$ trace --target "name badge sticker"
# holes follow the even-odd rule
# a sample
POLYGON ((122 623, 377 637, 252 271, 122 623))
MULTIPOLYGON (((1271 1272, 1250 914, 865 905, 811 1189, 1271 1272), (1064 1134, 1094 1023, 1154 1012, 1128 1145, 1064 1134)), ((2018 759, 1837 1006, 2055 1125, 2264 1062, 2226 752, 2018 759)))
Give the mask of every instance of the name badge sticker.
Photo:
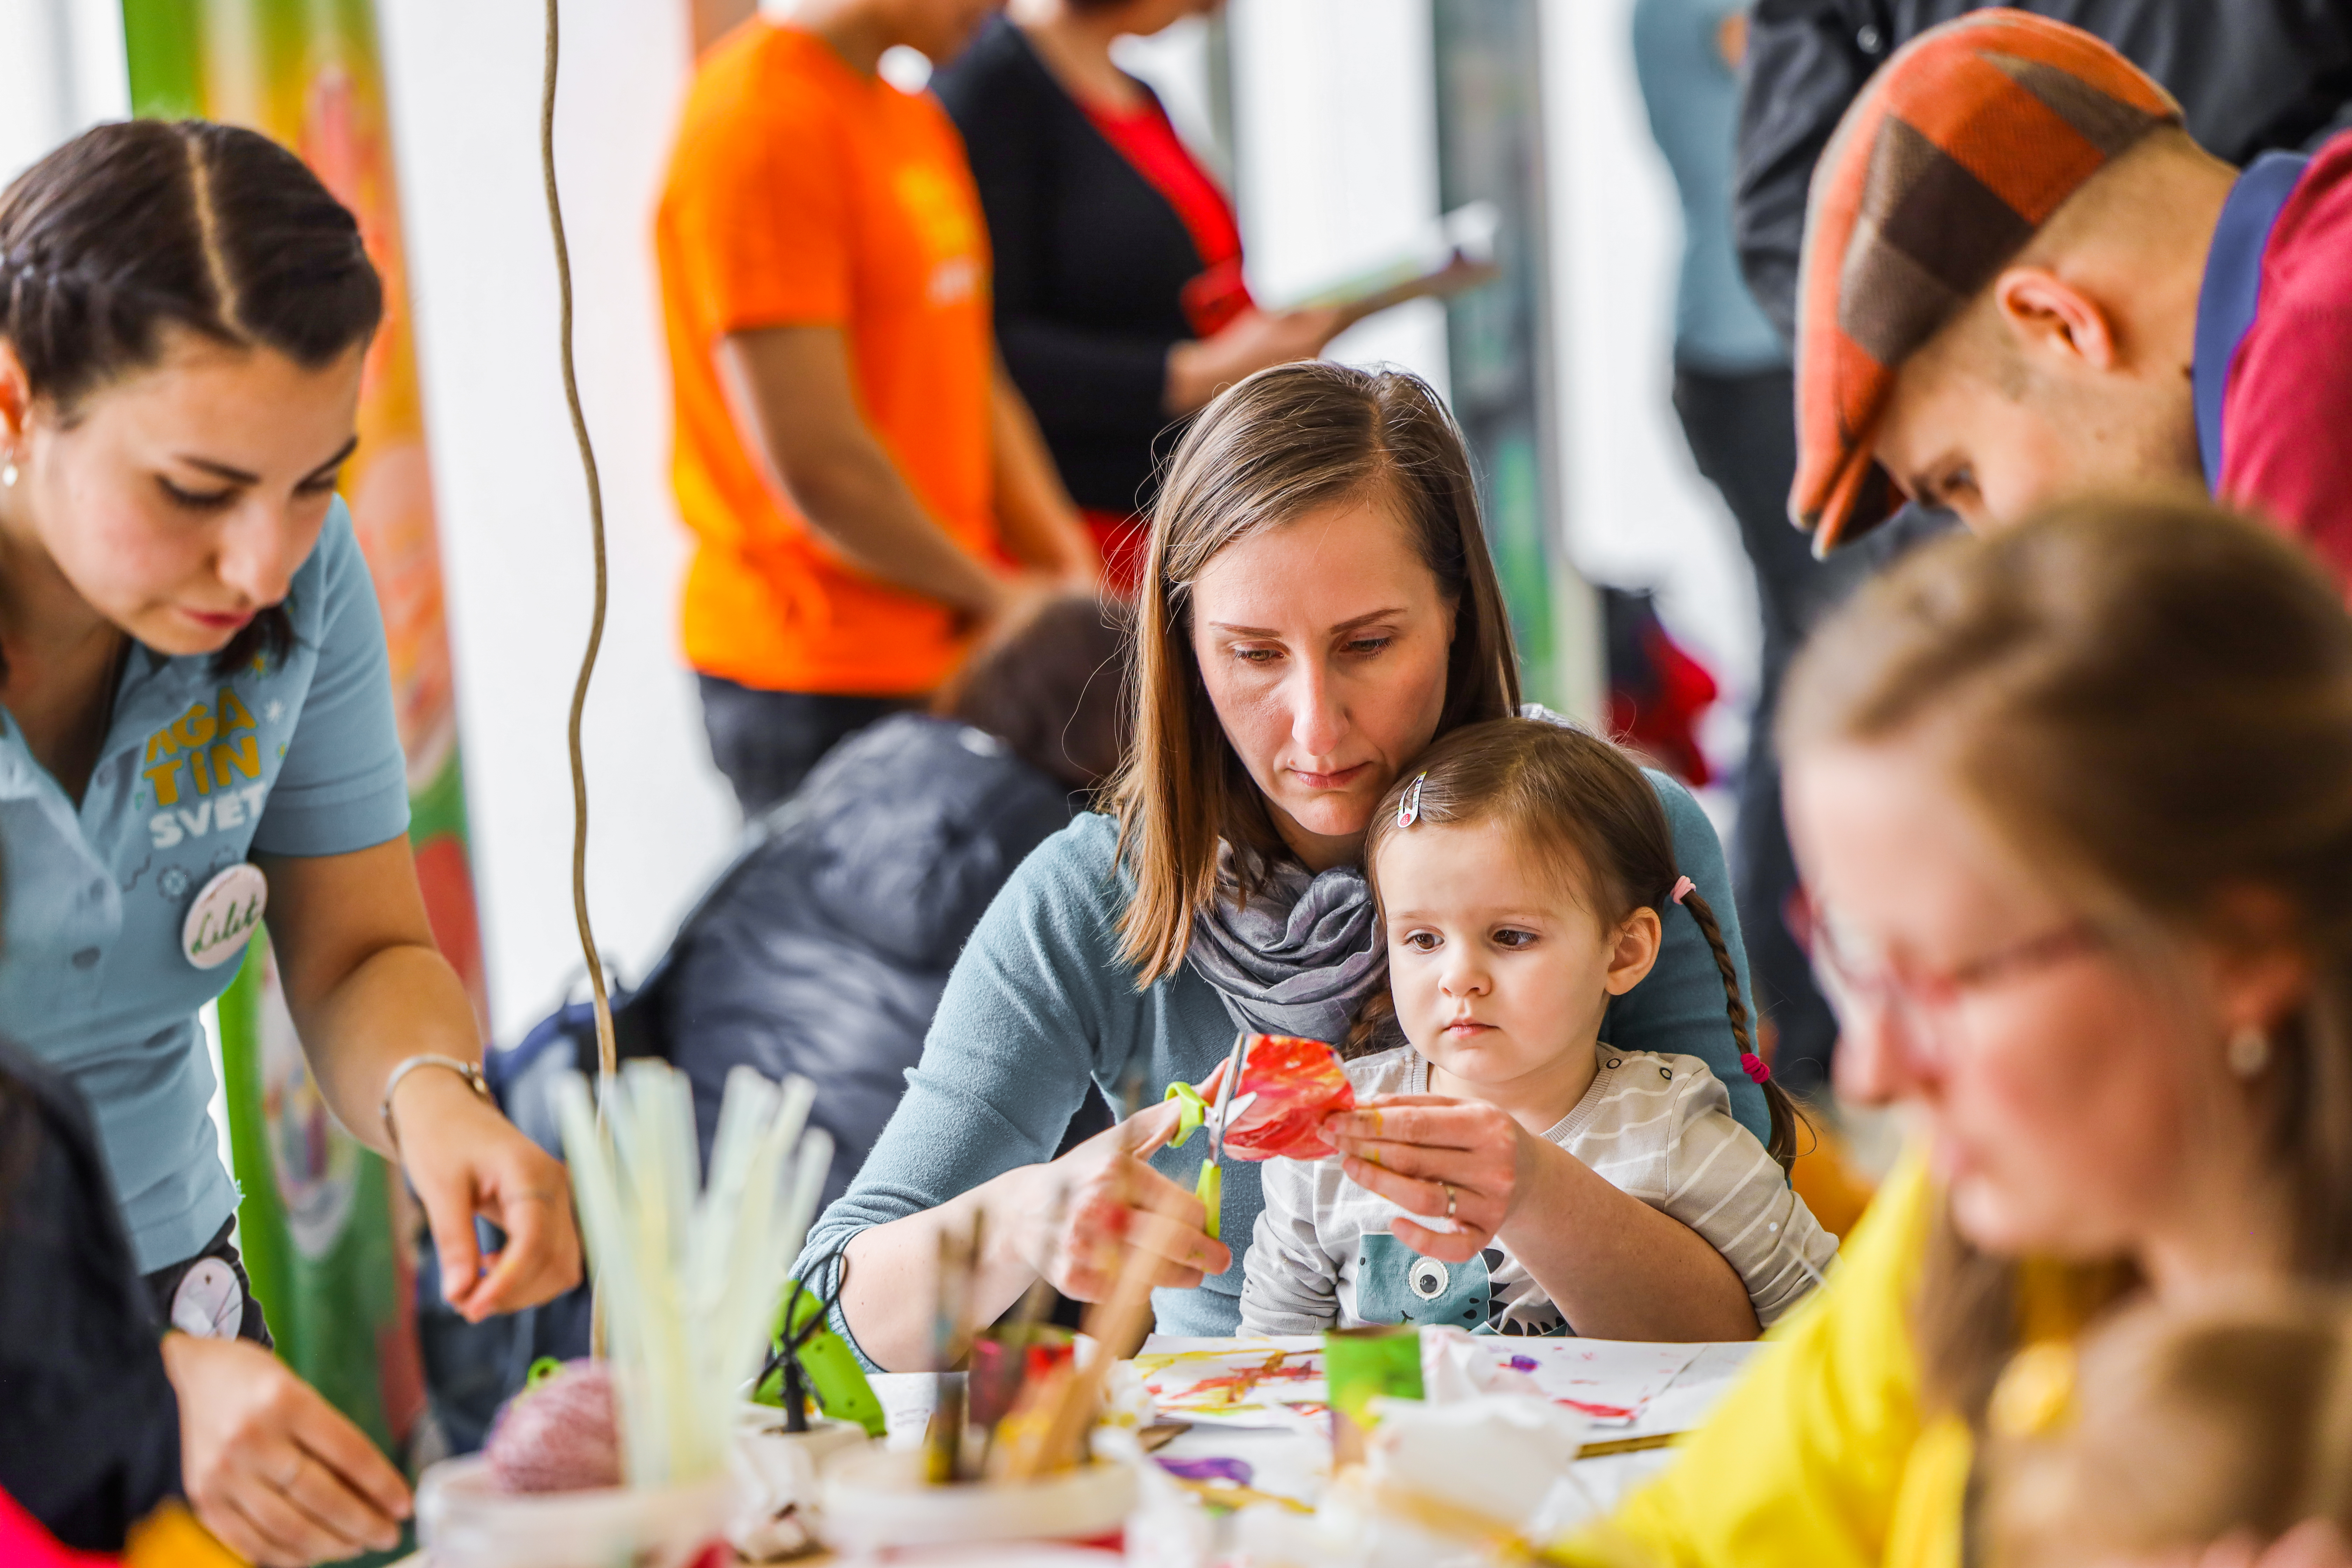
POLYGON ((183 951, 192 965, 208 971, 238 957, 262 922, 268 894, 266 879, 258 868, 245 861, 226 868, 205 885, 189 909, 183 926, 183 951))

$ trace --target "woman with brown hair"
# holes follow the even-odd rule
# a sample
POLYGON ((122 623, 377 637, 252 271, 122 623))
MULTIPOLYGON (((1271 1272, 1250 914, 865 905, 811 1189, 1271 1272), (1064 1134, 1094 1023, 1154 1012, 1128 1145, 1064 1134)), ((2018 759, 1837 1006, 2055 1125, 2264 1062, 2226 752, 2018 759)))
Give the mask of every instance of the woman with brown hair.
MULTIPOLYGON (((983 1232, 974 1316, 984 1322, 1042 1275, 1071 1297, 1097 1298, 1134 1251, 1149 1255, 1162 1330, 1201 1335, 1234 1331, 1245 1243, 1261 1205, 1256 1166, 1226 1171, 1219 1242, 1192 1189, 1202 1148, 1163 1149, 1175 1123, 1154 1109, 1058 1159, 1049 1159, 1091 1079, 1115 1099, 1211 1077, 1237 1026, 1335 1040, 1386 980, 1384 946, 1360 868, 1362 840, 1380 796, 1435 736, 1518 709, 1516 659, 1460 435, 1428 386, 1409 375, 1305 363, 1260 372, 1212 403, 1183 438, 1160 491, 1138 613, 1134 746, 1101 815, 1086 816, 1031 855, 982 919, 949 982, 920 1067, 856 1182, 814 1230, 801 1277, 831 1288, 830 1257, 845 1258, 839 1322, 875 1365, 931 1365, 933 1280, 942 1237, 983 1232)), ((1522 1205, 1548 1213, 1550 1170, 1492 1107, 1434 1102, 1389 1109, 1376 1184, 1393 1198, 1443 1186, 1463 1226, 1435 1256, 1467 1258, 1522 1205)), ((1678 921, 1651 977, 1610 1005, 1609 1038, 1628 1047, 1700 1057, 1732 1090, 1735 1111, 1760 1138, 1769 1131, 1761 1092, 1740 1072, 1719 969, 1696 929, 1678 921)), ((1737 1274, 1696 1234, 1674 1224, 1655 1238, 1662 1290, 1636 1323, 1579 1325, 1623 1338, 1721 1338, 1753 1334, 1754 1318, 1737 1274)), ((1717 910, 1731 910, 1720 846, 1685 792, 1652 774, 1673 825, 1676 860, 1717 910)), ((1736 928, 1727 945, 1745 985, 1736 928)))
POLYGON ((1578 1562, 1670 1561, 1690 1567, 1954 1564, 1982 1537, 1977 1458, 1988 1433, 2036 1425, 2053 1404, 2048 1355, 2131 1302, 2193 1303, 2220 1287, 2352 1281, 2352 627, 2336 587, 2277 533, 2196 502, 2084 500, 2000 535, 1948 540, 1914 556, 1822 628, 1792 675, 1781 726, 1792 834, 1811 900, 1813 959, 1843 1023, 1836 1074, 1848 1099, 1905 1107, 1920 1134, 1819 1295, 1662 1477, 1567 1555, 1578 1562))

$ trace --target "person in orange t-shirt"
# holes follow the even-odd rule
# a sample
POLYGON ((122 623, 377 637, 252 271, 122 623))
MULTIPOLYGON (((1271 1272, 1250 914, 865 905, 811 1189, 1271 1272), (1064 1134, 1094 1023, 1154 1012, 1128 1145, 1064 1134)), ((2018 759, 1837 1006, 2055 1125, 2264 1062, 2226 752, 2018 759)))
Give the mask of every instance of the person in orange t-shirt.
POLYGON ((676 413, 673 477, 681 513, 698 538, 682 599, 684 651, 698 673, 712 753, 750 816, 784 798, 835 741, 940 685, 987 626, 1013 618, 1046 592, 1092 583, 1100 562, 994 349, 986 229, 959 135, 933 98, 902 91, 876 74, 880 55, 899 45, 944 60, 961 48, 997 0, 804 0, 787 22, 752 18, 710 47, 691 87, 656 223, 676 413))

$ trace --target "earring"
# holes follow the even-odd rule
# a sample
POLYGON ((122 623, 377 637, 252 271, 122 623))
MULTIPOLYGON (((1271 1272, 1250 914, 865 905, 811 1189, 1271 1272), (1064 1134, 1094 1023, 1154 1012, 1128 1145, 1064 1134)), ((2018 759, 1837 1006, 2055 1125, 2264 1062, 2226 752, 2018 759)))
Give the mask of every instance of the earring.
POLYGON ((14 489, 19 479, 19 469, 13 452, 0 466, 0 487, 14 489))
POLYGON ((2260 1075, 2269 1064, 2272 1049, 2271 1038, 2260 1026, 2250 1024, 2240 1027, 2231 1034, 2226 1046, 2226 1060, 2231 1070, 2241 1079, 2251 1079, 2260 1075))

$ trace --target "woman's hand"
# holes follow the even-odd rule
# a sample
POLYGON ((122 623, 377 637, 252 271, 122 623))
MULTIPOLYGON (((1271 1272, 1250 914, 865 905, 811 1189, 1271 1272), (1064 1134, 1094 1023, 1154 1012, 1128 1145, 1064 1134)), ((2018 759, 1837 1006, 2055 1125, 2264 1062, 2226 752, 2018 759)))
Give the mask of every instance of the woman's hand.
MULTIPOLYGON (((1148 1159, 1178 1131, 1179 1105, 1166 1101, 1138 1113, 1031 1173, 1031 1200, 1023 1204, 1013 1243, 1029 1267, 1071 1299, 1092 1301, 1106 1299, 1138 1253, 1150 1287, 1189 1289, 1231 1267, 1231 1249, 1206 1235, 1206 1212, 1200 1199, 1151 1167, 1148 1159)), ((1200 1088, 1203 1098, 1213 1102, 1223 1067, 1200 1088)))
MULTIPOLYGON (((1134 1286, 1191 1288, 1231 1267, 1232 1253, 1205 1234, 1206 1214, 1199 1198, 1150 1167, 1147 1159, 1176 1134, 1179 1106, 1163 1101, 1051 1162, 1016 1167, 933 1207, 862 1229, 847 1243, 840 1287, 840 1307, 863 1352, 887 1372, 936 1369, 940 1350, 931 1303, 940 1299, 942 1246, 983 1232, 982 1265, 971 1281, 971 1320, 979 1324, 994 1321, 1042 1278, 1076 1300, 1109 1300, 1131 1260, 1138 1262, 1134 1286)), ((1221 1079, 1213 1074, 1202 1091, 1213 1100, 1221 1079)), ((948 1346, 951 1362, 964 1347, 948 1346)))
POLYGON ((267 1351, 242 1340, 202 1340, 171 1331, 161 1344, 179 1407, 184 1489, 198 1518, 227 1547, 267 1568, 293 1568, 396 1547, 411 1504, 401 1475, 361 1432, 267 1351))
POLYGON ((565 1169, 482 1100, 455 1072, 426 1066, 412 1071, 397 1086, 393 1110, 404 1167, 424 1206, 438 1255, 445 1298, 469 1321, 537 1304, 570 1289, 582 1276, 582 1258, 565 1169), (504 1232, 507 1244, 486 1258, 479 1250, 474 1221, 478 1215, 504 1232))
POLYGON ((1392 1222, 1392 1232, 1416 1252, 1449 1263, 1466 1261, 1490 1244, 1512 1219, 1531 1180, 1531 1167, 1551 1146, 1533 1138, 1510 1116, 1492 1106, 1428 1095, 1376 1097, 1327 1121, 1324 1132, 1345 1157, 1342 1169, 1349 1180, 1416 1215, 1436 1219, 1451 1216, 1456 1228, 1451 1234, 1402 1218, 1392 1222))
MULTIPOLYGON (((460 979, 436 946, 404 837, 342 855, 257 857, 271 887, 268 924, 289 1009, 320 1091, 346 1130, 381 1153, 394 1152, 383 1116, 384 1087, 401 1061, 418 1053, 467 1059, 478 1055, 479 1026, 460 979)), ((535 1304, 569 1289, 581 1277, 580 1248, 563 1170, 451 1071, 426 1065, 400 1079, 390 1108, 400 1160, 424 1205, 439 1255, 446 1297, 468 1321, 535 1304), (509 1239, 487 1267, 474 1238, 477 1214, 501 1227, 509 1239)))
POLYGON ((1346 323, 1341 310, 1328 307, 1270 313, 1246 310, 1209 338, 1178 342, 1169 352, 1165 399, 1168 413, 1181 416, 1205 405, 1219 391, 1264 368, 1318 357, 1346 323))

